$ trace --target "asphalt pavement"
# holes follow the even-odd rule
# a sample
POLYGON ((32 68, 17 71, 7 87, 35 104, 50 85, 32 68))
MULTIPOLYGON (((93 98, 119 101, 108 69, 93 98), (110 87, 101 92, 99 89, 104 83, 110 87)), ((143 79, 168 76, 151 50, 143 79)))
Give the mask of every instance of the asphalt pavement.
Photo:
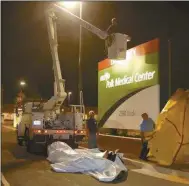
MULTIPOLYGON (((58 186, 99 186, 107 185, 106 183, 102 183, 98 181, 90 176, 82 174, 77 174, 57 173, 52 171, 49 163, 43 155, 35 155, 27 153, 25 147, 18 146, 16 143, 16 132, 9 127, 6 127, 6 121, 2 127, 2 155, 1 168, 4 180, 6 182, 5 186, 58 186)), ((175 177, 168 177, 165 175, 160 175, 156 176, 155 173, 149 172, 145 170, 139 169, 133 167, 129 167, 129 173, 128 180, 124 182, 115 184, 119 186, 182 186, 186 185, 184 179, 175 177)), ((110 183, 109 185, 115 185, 110 183)))

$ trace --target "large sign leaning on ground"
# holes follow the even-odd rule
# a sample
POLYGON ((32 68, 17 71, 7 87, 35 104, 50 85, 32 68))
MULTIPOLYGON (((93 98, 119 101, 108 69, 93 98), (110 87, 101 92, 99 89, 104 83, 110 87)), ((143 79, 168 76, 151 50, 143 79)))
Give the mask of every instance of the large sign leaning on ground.
POLYGON ((149 42, 142 44, 127 51, 127 60, 113 60, 107 59, 98 63, 98 118, 100 122, 100 125, 106 128, 131 129, 138 130, 141 119, 141 114, 145 112, 155 121, 159 113, 160 106, 159 73, 159 39, 156 39, 149 42))

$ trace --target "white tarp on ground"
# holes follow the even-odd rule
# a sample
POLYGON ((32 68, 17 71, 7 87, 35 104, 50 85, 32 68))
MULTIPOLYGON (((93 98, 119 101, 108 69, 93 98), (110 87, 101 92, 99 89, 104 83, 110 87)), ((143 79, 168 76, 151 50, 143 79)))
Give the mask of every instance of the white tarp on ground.
POLYGON ((105 153, 100 151, 97 149, 76 149, 74 150, 65 143, 63 142, 53 142, 48 148, 48 157, 47 159, 52 163, 51 166, 53 170, 57 172, 70 173, 82 173, 90 175, 94 177, 100 181, 107 182, 111 182, 117 180, 122 180, 127 178, 127 169, 120 159, 121 154, 116 156, 116 158, 114 162, 104 158, 103 157, 105 153))

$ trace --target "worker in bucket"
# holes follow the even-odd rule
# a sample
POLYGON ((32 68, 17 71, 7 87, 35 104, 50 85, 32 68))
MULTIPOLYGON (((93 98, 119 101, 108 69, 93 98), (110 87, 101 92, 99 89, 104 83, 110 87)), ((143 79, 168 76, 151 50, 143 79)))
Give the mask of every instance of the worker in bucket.
POLYGON ((111 25, 108 27, 107 32, 109 35, 110 35, 117 32, 118 28, 118 26, 116 18, 113 18, 111 21, 111 25))
POLYGON ((112 44, 115 38, 115 35, 114 34, 118 32, 118 26, 116 18, 114 18, 111 20, 111 24, 108 28, 106 32, 107 32, 108 36, 106 39, 105 43, 106 53, 108 50, 108 46, 109 48, 112 44))
POLYGON ((147 160, 147 156, 149 151, 148 146, 148 140, 150 139, 155 128, 155 124, 153 120, 149 117, 147 113, 144 113, 140 116, 142 116, 142 120, 143 119, 141 124, 140 125, 141 136, 142 148, 140 155, 140 159, 145 160, 147 160))
POLYGON ((94 117, 95 115, 94 111, 90 111, 89 114, 89 119, 87 121, 86 125, 86 129, 88 140, 88 148, 91 149, 93 148, 97 148, 97 143, 98 131, 97 122, 94 117))

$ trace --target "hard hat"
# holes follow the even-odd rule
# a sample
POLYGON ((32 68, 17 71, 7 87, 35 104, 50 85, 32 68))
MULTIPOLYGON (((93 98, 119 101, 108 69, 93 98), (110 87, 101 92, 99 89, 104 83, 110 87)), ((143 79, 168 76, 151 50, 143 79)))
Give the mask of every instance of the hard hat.
POLYGON ((117 19, 116 18, 112 18, 111 22, 112 22, 116 21, 117 23, 117 19))
POLYGON ((95 112, 91 110, 90 112, 89 110, 89 115, 92 116, 90 115, 95 115, 95 112))

